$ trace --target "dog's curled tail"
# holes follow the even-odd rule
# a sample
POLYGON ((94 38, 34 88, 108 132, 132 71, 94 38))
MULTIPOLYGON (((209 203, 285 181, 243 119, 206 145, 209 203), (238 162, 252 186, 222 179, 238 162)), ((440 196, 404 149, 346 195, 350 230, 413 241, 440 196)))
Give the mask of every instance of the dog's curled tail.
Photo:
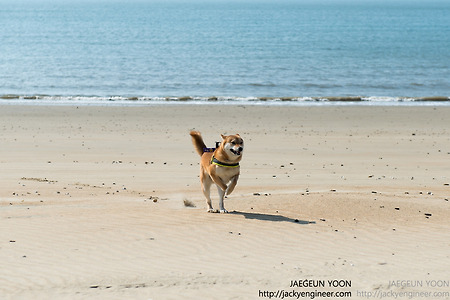
POLYGON ((193 144, 196 151, 200 156, 202 156, 206 147, 206 146, 200 133, 201 132, 195 131, 191 131, 190 134, 191 135, 193 144))

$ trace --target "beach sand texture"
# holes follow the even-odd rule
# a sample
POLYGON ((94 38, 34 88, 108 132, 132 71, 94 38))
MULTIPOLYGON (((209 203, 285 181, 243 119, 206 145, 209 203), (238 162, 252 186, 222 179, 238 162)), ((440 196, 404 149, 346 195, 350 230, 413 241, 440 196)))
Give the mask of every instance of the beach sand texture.
MULTIPOLYGON (((426 280, 449 280, 450 258, 450 129, 449 125, 450 107, 374 107, 352 106, 296 107, 193 105, 133 107, 19 106, 0 106, 0 299, 262 299, 260 291, 290 290, 290 280, 345 280, 351 282, 351 287, 317 289, 336 292, 351 291, 353 300, 364 298, 360 292, 418 291, 449 292, 449 287, 427 287, 426 280), (190 129, 199 130, 210 148, 224 134, 239 134, 246 140, 240 179, 234 192, 224 201, 229 214, 209 214, 200 188, 198 156, 194 151, 189 134, 190 129), (411 280, 423 282, 423 287, 392 286, 391 281, 411 280), (184 206, 185 199, 196 207, 184 206)), ((212 188, 213 206, 218 207, 216 190, 212 188)), ((299 291, 313 291, 315 288, 294 288, 299 291)))

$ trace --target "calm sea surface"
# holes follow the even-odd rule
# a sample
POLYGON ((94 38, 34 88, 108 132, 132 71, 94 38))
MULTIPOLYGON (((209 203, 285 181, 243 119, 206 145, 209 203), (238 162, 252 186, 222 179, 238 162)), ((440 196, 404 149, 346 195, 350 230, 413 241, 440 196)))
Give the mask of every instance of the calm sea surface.
POLYGON ((331 1, 219 1, 185 2, 124 1, 0 1, 0 95, 4 98, 35 98, 42 95, 56 98, 122 98, 155 99, 159 97, 200 97, 224 99, 250 99, 254 97, 298 97, 304 99, 329 96, 358 96, 367 99, 398 99, 408 97, 450 96, 450 1, 331 1))

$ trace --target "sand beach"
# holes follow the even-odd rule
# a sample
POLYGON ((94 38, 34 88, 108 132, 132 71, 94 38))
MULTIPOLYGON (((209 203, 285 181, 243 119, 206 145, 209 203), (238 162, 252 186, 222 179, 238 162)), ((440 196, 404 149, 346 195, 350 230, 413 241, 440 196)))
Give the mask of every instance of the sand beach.
MULTIPOLYGON (((425 295, 427 299, 450 299, 449 275, 450 263, 450 107, 416 106, 271 106, 170 104, 139 107, 93 106, 45 106, 1 105, 0 113, 0 299, 267 299, 276 295, 291 299, 303 292, 299 299, 323 299, 317 293, 321 292, 353 299, 363 299, 367 297, 387 298, 404 293, 402 297, 425 295), (229 214, 206 214, 206 205, 198 180, 199 160, 188 134, 191 129, 199 130, 211 148, 221 135, 238 133, 246 140, 240 179, 234 192, 224 201, 229 214)), ((217 195, 213 189, 213 205, 217 206, 217 195)))

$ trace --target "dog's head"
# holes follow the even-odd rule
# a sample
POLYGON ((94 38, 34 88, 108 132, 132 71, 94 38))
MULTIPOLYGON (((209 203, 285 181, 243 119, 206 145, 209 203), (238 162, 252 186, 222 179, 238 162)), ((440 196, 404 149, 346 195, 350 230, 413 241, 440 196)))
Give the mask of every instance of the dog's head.
POLYGON ((242 138, 241 138, 239 134, 235 134, 237 135, 228 135, 230 136, 221 135, 222 139, 222 146, 224 150, 231 159, 235 159, 240 158, 244 149, 244 142, 242 138))

